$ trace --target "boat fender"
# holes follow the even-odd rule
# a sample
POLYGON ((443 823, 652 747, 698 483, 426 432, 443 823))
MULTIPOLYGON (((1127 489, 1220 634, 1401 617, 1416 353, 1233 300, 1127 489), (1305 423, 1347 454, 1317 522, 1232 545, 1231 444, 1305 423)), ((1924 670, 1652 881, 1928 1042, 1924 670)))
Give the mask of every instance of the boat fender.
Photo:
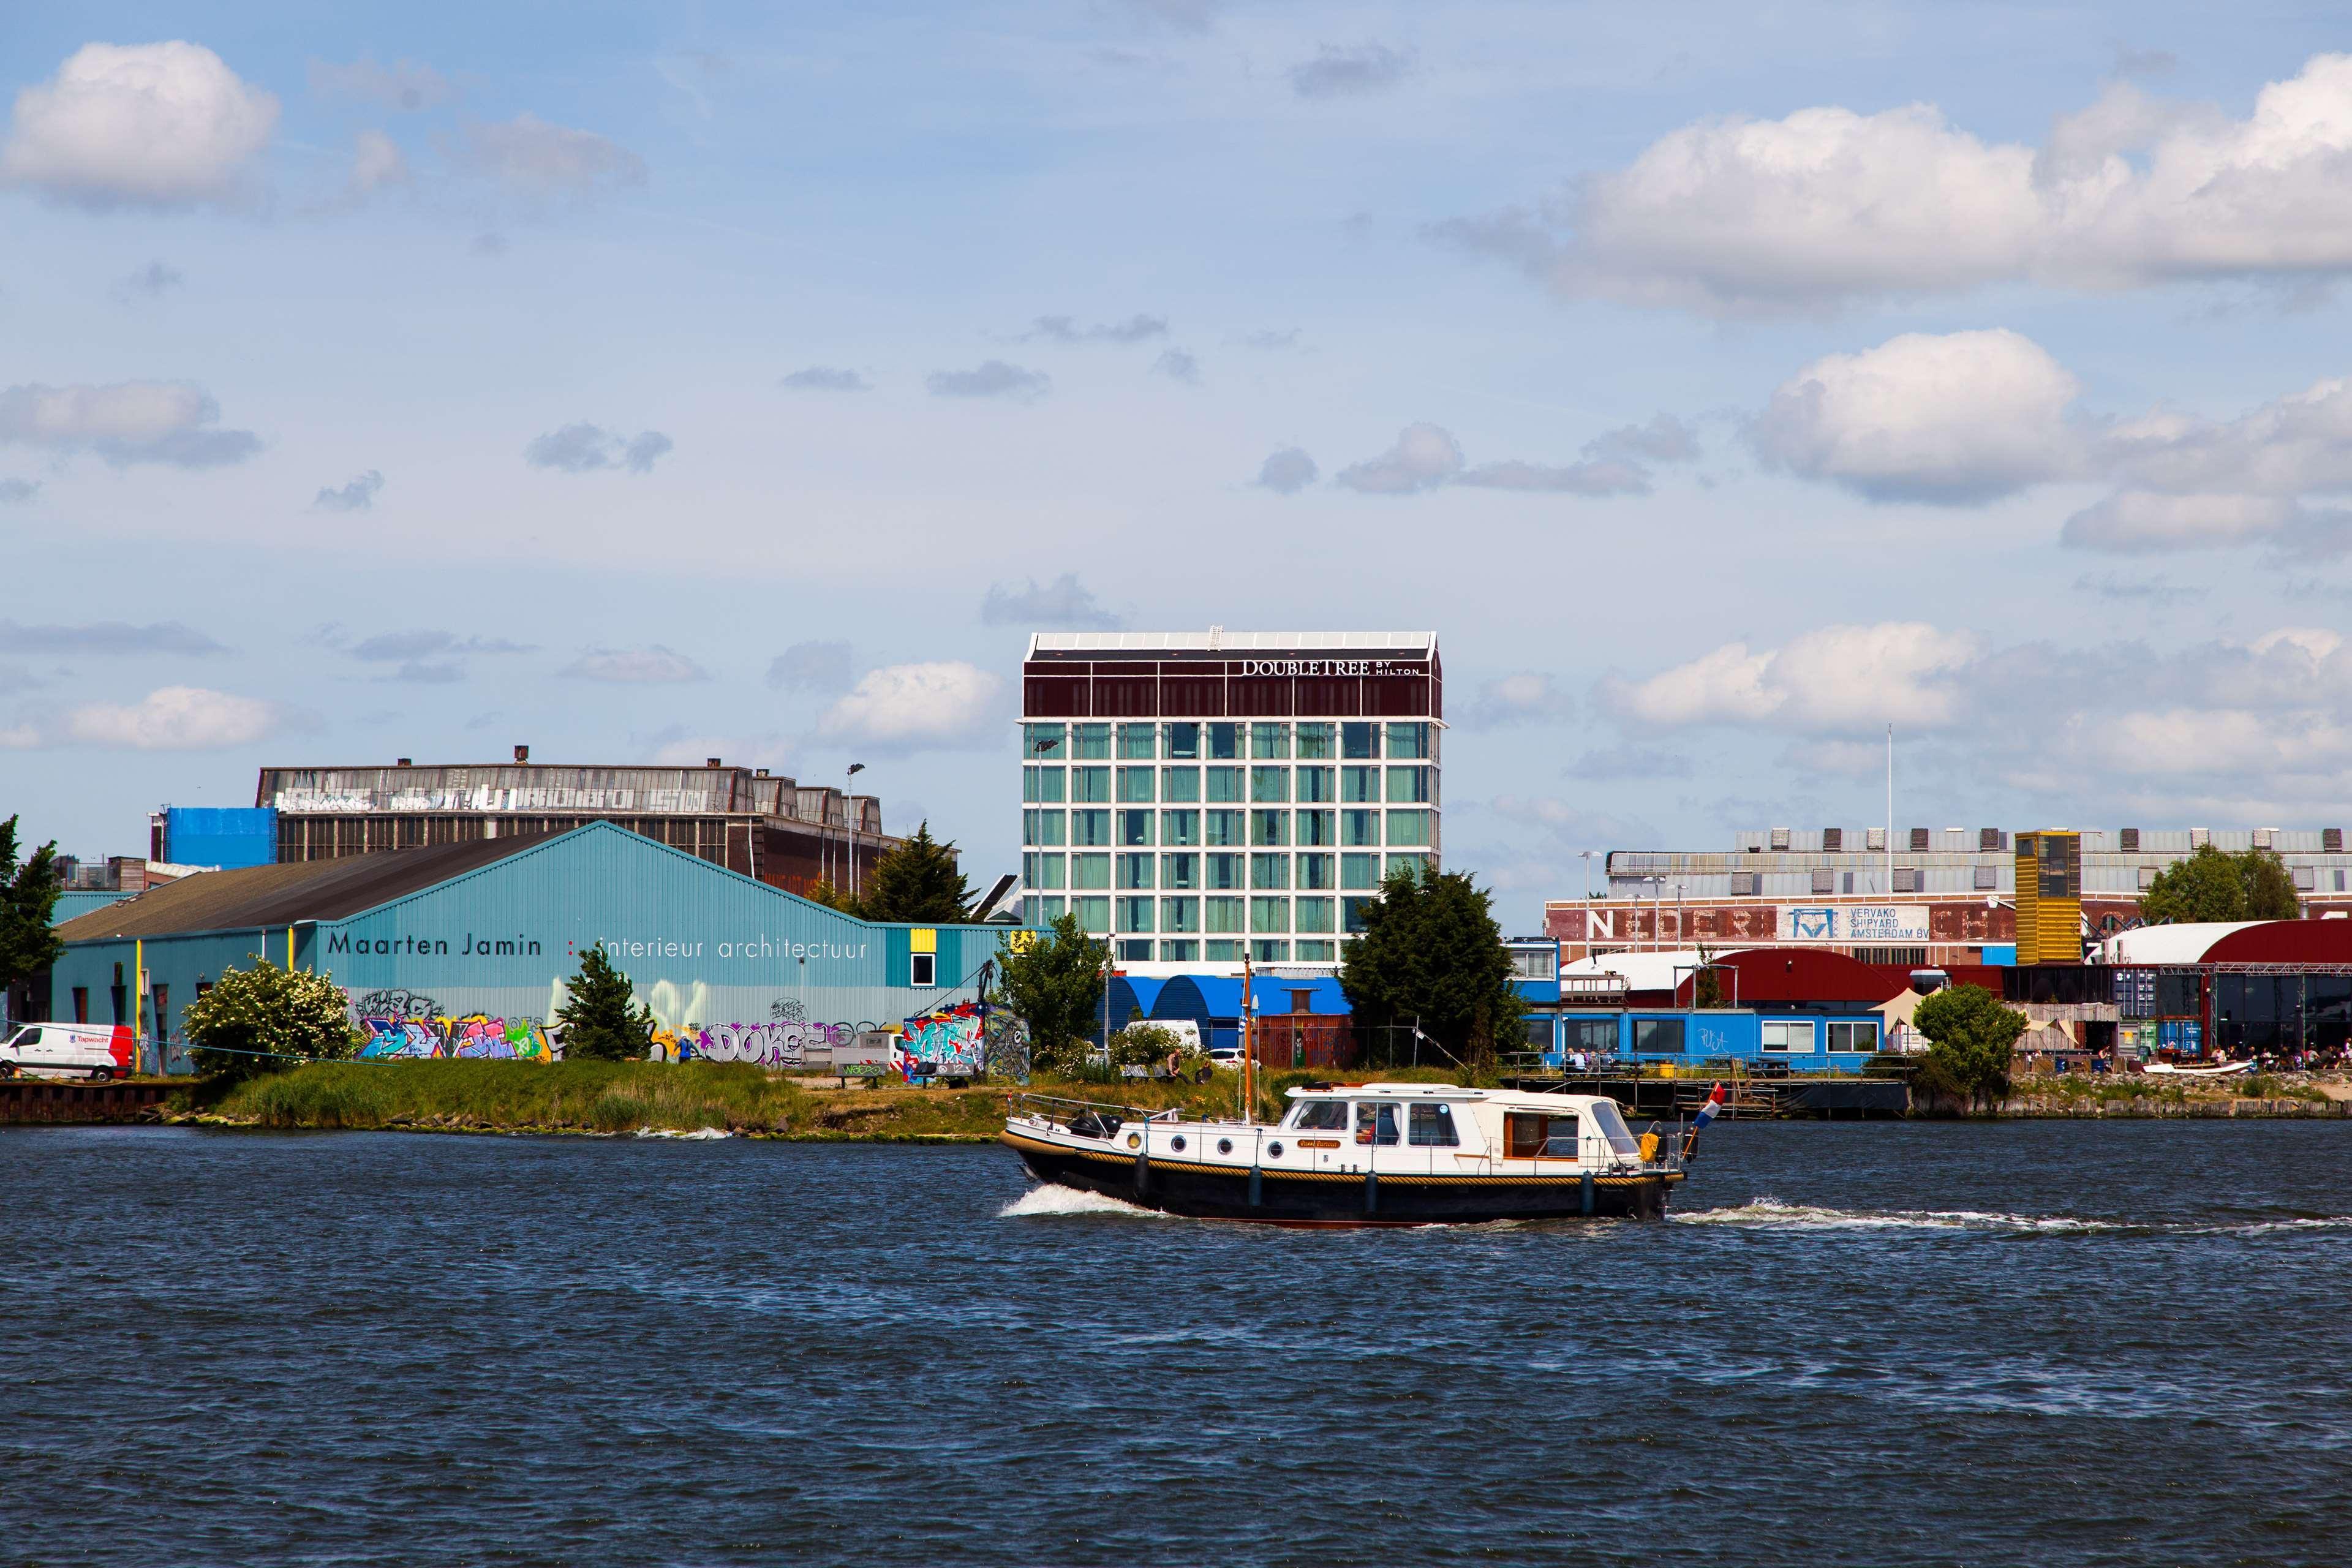
POLYGON ((1639 1137, 1639 1155, 1643 1163, 1653 1162, 1657 1158, 1661 1142, 1659 1134, 1654 1131, 1646 1131, 1639 1137))

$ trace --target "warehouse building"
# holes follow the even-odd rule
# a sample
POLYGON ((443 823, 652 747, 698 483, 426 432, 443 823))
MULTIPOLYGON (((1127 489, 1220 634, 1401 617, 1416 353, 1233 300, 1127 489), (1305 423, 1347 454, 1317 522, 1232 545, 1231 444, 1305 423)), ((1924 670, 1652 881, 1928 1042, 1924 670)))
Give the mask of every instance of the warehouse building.
MULTIPOLYGON (((901 841, 882 835, 879 799, 825 786, 806 786, 766 770, 728 766, 715 756, 699 767, 530 763, 528 746, 516 746, 511 763, 415 766, 404 757, 390 766, 266 767, 259 771, 254 809, 269 812, 276 862, 302 862, 522 835, 564 832, 593 821, 606 821, 761 881, 804 894, 822 880, 844 887, 870 874, 875 858, 901 841)), ((162 837, 180 830, 181 813, 168 809, 156 819, 157 858, 168 858, 162 837)))
POLYGON ((700 1043, 703 1055, 794 1066, 810 1048, 977 997, 1009 927, 887 925, 861 921, 607 822, 555 834, 507 835, 404 851, 204 872, 71 920, 57 929, 67 946, 31 1016, 137 1026, 143 1037, 184 1040, 184 1011, 230 967, 249 967, 257 956, 330 975, 348 994, 354 1022, 375 1039, 448 1054, 463 1040, 484 1047, 457 1054, 532 1054, 561 1005, 584 950, 601 944, 667 1032, 700 1043))
POLYGON ((1433 633, 1234 633, 1214 626, 1204 633, 1049 633, 1032 636, 1023 670, 1023 917, 1035 926, 1072 912, 1088 932, 1110 937, 1118 963, 1160 973, 1237 971, 1245 953, 1258 964, 1329 966, 1359 923, 1349 894, 1369 894, 1397 867, 1437 868, 1441 846, 1442 669, 1433 633))
POLYGON ((2078 961, 2084 945, 2137 924, 2139 897, 2163 870, 2208 843, 2227 853, 2265 847, 2281 856, 2309 915, 2352 911, 2352 865, 2341 828, 2032 830, 1930 828, 1900 829, 1890 855, 1883 827, 1775 828, 1741 831, 1727 851, 1614 850, 1606 856, 1606 887, 1591 899, 1558 898, 1546 904, 1546 929, 1571 960, 1627 951, 1758 942, 1824 948, 1874 963, 1906 966, 2078 961), (2019 868, 2034 854, 2025 884, 2029 916, 2020 952, 2019 868))

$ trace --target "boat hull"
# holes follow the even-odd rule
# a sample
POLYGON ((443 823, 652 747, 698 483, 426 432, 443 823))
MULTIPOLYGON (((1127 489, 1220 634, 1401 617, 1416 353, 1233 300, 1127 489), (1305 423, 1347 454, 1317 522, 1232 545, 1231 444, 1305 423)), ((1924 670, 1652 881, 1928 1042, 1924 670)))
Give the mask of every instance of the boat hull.
POLYGON ((1670 1187, 1682 1179, 1679 1171, 1580 1176, 1412 1175, 1257 1171, 1235 1170, 1167 1160, 1149 1162, 1112 1152, 1069 1148, 1007 1131, 1003 1138, 1038 1180, 1180 1215, 1296 1226, 1367 1226, 1601 1218, 1664 1218, 1670 1187))

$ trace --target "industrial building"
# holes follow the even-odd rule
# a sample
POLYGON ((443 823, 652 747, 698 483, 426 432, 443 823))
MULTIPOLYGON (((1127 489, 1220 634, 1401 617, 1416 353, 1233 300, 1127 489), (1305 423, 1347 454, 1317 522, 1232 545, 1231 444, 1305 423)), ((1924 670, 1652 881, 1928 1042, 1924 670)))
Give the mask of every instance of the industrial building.
POLYGON ((241 858, 193 860, 188 857, 244 843, 257 831, 268 834, 277 863, 296 863, 523 835, 559 833, 603 820, 771 885, 803 894, 824 880, 844 886, 870 873, 874 860, 900 841, 882 834, 879 799, 709 760, 701 767, 531 763, 527 746, 516 746, 511 763, 415 765, 404 757, 389 766, 265 767, 259 772, 253 811, 270 815, 233 833, 221 822, 196 823, 185 810, 169 808, 152 820, 152 858, 215 866, 257 863, 241 858), (178 837, 201 828, 201 844, 185 850, 178 837))
POLYGON ((1245 953, 1258 964, 1331 966, 1358 921, 1349 894, 1371 894, 1391 868, 1437 866, 1441 844, 1442 668, 1433 633, 1238 633, 1213 626, 1204 633, 1041 633, 1031 637, 1023 672, 1023 918, 1034 926, 1073 912, 1086 931, 1112 940, 1116 962, 1158 973, 1236 973, 1245 953))
POLYGON ((29 1016, 134 1026, 145 1038, 181 1039, 184 1010, 230 967, 248 967, 257 956, 330 975, 350 995, 353 1022, 375 1037, 454 1038, 453 1026, 488 1044, 541 1041, 587 947, 600 943, 665 1029, 713 1041, 704 1054, 795 1066, 813 1044, 841 1044, 855 1030, 888 1027, 955 1001, 973 1001, 1009 927, 919 927, 863 922, 609 822, 557 833, 499 834, 424 848, 205 872, 75 918, 57 929, 68 945, 29 1016))
POLYGON ((1726 852, 1616 850, 1606 855, 1606 887, 1591 899, 1558 898, 1546 904, 1546 933, 1560 941, 1569 960, 1627 951, 1761 943, 1816 946, 1876 963, 1906 966, 2079 961, 2084 944, 2137 924, 2138 897, 2168 868, 2207 843, 2225 852, 2268 847, 2284 860, 2308 915, 2352 911, 2352 865, 2341 828, 2032 830, 1916 828, 1899 830, 1890 855, 1883 828, 1775 828, 1741 831, 1726 852), (2026 924, 2021 931, 2019 870, 2028 844, 2058 857, 2025 876, 2026 924), (2037 918, 2050 876, 2063 876, 2071 890, 2049 894, 2048 919, 2037 918))

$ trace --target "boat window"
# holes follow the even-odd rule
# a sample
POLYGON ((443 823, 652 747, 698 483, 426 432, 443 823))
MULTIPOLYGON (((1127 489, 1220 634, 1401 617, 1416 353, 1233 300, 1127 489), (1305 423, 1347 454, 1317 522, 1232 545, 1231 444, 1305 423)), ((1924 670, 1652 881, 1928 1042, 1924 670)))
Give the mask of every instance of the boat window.
POLYGON ((1510 1112, 1506 1115, 1507 1158, 1575 1158, 1578 1152, 1579 1120, 1573 1112, 1566 1115, 1535 1112, 1510 1112))
POLYGON ((1356 1109, 1356 1142, 1386 1146, 1395 1145, 1401 1141, 1395 1103, 1358 1102, 1356 1109))
POLYGON ((1348 1102, 1332 1100, 1308 1100, 1300 1101, 1290 1124, 1297 1129, 1338 1131, 1345 1129, 1348 1123, 1348 1102))
POLYGON ((1598 1133, 1606 1141, 1613 1153, 1628 1158, 1640 1158, 1640 1145, 1623 1121, 1618 1107, 1612 1101, 1594 1101, 1588 1105, 1586 1113, 1591 1120, 1598 1133))
POLYGON ((1409 1126, 1409 1141, 1412 1145, 1458 1147, 1459 1142, 1449 1104, 1416 1104, 1410 1107, 1409 1126))

